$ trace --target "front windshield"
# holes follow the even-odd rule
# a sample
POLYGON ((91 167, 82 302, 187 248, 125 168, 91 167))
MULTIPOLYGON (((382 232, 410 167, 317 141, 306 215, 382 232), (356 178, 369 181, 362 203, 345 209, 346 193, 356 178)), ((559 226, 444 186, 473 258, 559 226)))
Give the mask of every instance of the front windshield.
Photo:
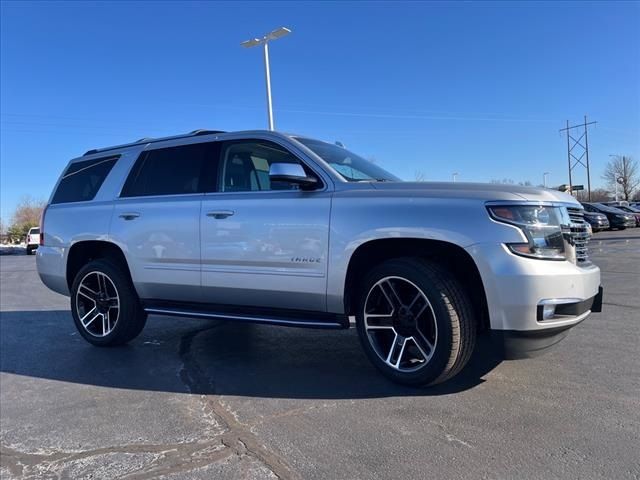
POLYGON ((298 141, 307 147, 320 157, 327 163, 346 180, 350 182, 371 181, 400 181, 400 179, 373 163, 353 153, 342 147, 332 144, 312 139, 297 137, 293 137, 298 141))

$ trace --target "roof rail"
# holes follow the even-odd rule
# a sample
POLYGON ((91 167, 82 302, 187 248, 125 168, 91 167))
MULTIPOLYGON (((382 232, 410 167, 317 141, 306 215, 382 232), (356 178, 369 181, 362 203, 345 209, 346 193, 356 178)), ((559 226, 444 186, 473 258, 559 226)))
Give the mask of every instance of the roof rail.
POLYGON ((203 129, 199 129, 191 132, 190 131, 190 135, 196 136, 214 134, 225 133, 227 132, 221 131, 203 129))
POLYGON ((154 143, 169 140, 185 138, 196 136, 226 133, 225 131, 214 130, 198 129, 185 134, 165 137, 153 138, 146 137, 130 143, 103 148, 92 149, 86 152, 83 156, 91 155, 96 153, 100 153, 104 152, 133 146, 143 144, 154 143))

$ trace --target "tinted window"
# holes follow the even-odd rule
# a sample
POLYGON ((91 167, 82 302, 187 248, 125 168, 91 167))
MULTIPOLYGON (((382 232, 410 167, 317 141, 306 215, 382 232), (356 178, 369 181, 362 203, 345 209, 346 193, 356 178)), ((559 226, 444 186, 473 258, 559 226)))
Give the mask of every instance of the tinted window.
POLYGON ((97 193, 106 177, 116 163, 118 156, 112 156, 103 158, 72 163, 66 170, 54 195, 52 201, 53 204, 60 203, 87 201, 92 200, 97 193))
POLYGON ((40 233, 40 232, 39 228, 33 228, 29 230, 29 234, 31 235, 35 235, 40 233))
POLYGON ((282 147, 272 142, 255 140, 257 141, 225 142, 222 151, 221 190, 225 192, 233 192, 298 189, 297 185, 284 182, 271 182, 269 175, 270 165, 274 163, 290 163, 301 164, 306 171, 308 175, 314 175, 294 155, 282 147))
POLYGON ((132 170, 124 186, 121 196, 125 197, 157 195, 191 194, 204 192, 210 185, 214 185, 217 160, 217 143, 200 143, 196 144, 153 150, 143 153, 132 170))

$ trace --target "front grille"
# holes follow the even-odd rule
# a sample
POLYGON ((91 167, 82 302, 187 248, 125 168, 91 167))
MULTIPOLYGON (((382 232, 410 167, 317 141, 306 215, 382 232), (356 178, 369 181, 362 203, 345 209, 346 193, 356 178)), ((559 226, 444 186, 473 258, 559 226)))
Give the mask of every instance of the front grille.
POLYGON ((572 239, 575 247, 576 259, 576 264, 579 266, 585 266, 589 264, 588 251, 588 243, 590 238, 589 225, 584 219, 583 210, 576 208, 568 208, 568 212, 571 220, 570 229, 572 239))

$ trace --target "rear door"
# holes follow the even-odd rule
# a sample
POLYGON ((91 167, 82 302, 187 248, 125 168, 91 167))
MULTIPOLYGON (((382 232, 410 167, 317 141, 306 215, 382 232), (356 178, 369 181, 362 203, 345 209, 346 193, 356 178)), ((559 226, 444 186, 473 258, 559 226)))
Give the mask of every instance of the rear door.
POLYGON ((315 191, 303 191, 290 184, 274 184, 269 179, 269 166, 273 163, 300 163, 309 174, 318 177, 304 162, 285 147, 272 141, 256 139, 222 142, 217 191, 207 195, 203 201, 201 217, 202 263, 202 282, 204 299, 207 303, 322 311, 326 311, 326 284, 331 193, 325 184, 315 191))
POLYGON ((150 149, 143 152, 132 168, 115 207, 111 228, 112 239, 121 245, 127 257, 133 279, 140 297, 145 299, 183 301, 199 301, 201 297, 200 258, 200 214, 203 192, 208 189, 206 181, 215 181, 218 154, 215 142, 201 142, 186 145, 150 149))

